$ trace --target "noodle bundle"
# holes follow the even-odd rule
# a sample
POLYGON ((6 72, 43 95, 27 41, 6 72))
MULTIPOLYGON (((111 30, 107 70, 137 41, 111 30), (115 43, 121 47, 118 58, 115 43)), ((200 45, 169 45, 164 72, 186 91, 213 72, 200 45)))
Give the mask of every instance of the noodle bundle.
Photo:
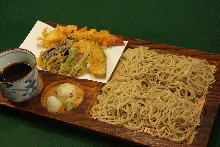
POLYGON ((93 118, 110 124, 123 126, 129 129, 147 133, 151 135, 181 143, 192 143, 194 137, 196 133, 196 129, 199 125, 202 108, 205 102, 205 99, 211 84, 215 82, 214 75, 215 69, 215 65, 210 65, 206 60, 202 60, 189 57, 166 54, 161 54, 143 47, 141 47, 134 49, 128 49, 123 55, 116 71, 111 80, 102 88, 101 92, 98 96, 96 102, 91 109, 90 112, 93 118))

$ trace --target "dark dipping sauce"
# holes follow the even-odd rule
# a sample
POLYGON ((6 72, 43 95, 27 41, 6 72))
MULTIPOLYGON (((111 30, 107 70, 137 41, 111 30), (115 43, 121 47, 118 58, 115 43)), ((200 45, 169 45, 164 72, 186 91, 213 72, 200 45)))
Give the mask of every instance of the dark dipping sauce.
POLYGON ((1 71, 0 72, 0 82, 10 82, 18 80, 24 77, 32 70, 32 66, 29 64, 21 62, 22 63, 15 63, 10 65, 6 67, 1 71))

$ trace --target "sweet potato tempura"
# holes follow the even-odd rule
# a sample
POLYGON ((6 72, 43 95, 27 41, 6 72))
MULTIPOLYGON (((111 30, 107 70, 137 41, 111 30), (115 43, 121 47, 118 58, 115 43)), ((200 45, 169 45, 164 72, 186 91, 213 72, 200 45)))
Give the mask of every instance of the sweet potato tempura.
POLYGON ((111 34, 106 30, 97 31, 96 29, 87 29, 86 27, 79 29, 74 25, 61 26, 57 25, 57 26, 53 31, 49 32, 48 33, 46 28, 42 33, 42 37, 41 37, 37 39, 42 41, 42 45, 47 48, 57 44, 62 40, 68 36, 73 36, 76 41, 82 40, 82 39, 94 41, 100 45, 105 47, 119 45, 124 45, 123 40, 111 34))

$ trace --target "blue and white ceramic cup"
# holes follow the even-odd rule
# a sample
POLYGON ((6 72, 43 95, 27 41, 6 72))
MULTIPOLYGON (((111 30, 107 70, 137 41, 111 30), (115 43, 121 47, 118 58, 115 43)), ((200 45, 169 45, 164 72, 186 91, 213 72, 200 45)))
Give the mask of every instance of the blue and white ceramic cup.
POLYGON ((34 55, 30 51, 23 49, 19 48, 15 48, 15 49, 8 50, 1 53, 0 54, 0 71, 12 64, 19 63, 23 62, 24 63, 31 65, 32 67, 31 71, 25 76, 20 79, 10 82, 0 81, 0 90, 3 96, 9 100, 15 102, 20 102, 28 100, 37 95, 40 90, 40 81, 38 73, 38 69, 36 63, 36 59, 34 55))

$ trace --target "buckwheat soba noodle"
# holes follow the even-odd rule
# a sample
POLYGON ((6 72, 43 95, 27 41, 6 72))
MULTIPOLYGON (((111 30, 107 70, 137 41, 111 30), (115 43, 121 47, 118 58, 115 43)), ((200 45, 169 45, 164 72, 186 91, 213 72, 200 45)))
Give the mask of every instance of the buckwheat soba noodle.
POLYGON ((215 81, 214 74, 216 69, 215 65, 210 65, 207 61, 194 58, 169 54, 161 54, 143 47, 140 47, 135 49, 128 49, 123 55, 116 71, 111 80, 102 88, 101 92, 98 96, 96 102, 91 109, 90 112, 93 118, 110 124, 123 126, 129 129, 147 133, 151 135, 181 143, 192 143, 194 137, 196 133, 196 128, 199 126, 201 113, 209 87, 215 81))

